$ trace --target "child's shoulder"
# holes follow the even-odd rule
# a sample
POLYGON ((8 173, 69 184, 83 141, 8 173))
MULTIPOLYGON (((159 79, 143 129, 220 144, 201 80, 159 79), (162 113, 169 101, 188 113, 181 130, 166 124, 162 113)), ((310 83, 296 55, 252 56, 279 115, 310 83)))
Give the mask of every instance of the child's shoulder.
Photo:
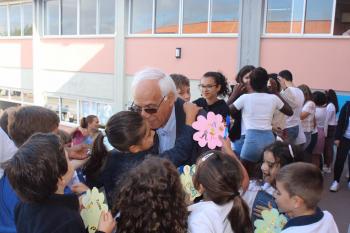
POLYGON ((284 230, 280 233, 297 233, 301 232, 310 233, 316 232, 321 233, 339 233, 337 226, 331 213, 327 211, 322 211, 318 208, 316 212, 314 215, 302 216, 290 219, 284 228, 284 230))

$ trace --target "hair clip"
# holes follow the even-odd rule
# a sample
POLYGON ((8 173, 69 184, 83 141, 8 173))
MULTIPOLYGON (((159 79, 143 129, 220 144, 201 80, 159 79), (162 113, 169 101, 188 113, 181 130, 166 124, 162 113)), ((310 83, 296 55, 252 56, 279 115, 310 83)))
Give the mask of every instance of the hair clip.
POLYGON ((103 139, 103 143, 107 151, 109 152, 113 150, 114 150, 114 148, 109 142, 107 137, 104 137, 103 139))
POLYGON ((208 159, 208 158, 214 154, 212 151, 211 153, 210 153, 206 155, 201 159, 202 161, 203 162, 208 159))
POLYGON ((102 137, 103 135, 105 138, 106 134, 105 130, 101 130, 102 137))
POLYGON ((289 150, 290 153, 292 158, 294 159, 295 158, 292 148, 293 147, 289 144, 288 146, 289 150))

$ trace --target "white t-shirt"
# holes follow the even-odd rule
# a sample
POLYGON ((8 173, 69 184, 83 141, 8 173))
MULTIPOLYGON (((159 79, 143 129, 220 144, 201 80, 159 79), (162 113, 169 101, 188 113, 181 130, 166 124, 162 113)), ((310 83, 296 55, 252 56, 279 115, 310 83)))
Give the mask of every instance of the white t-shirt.
POLYGON ((327 111, 326 122, 328 122, 328 125, 335 126, 337 125, 336 114, 336 109, 333 103, 329 103, 326 108, 327 111))
POLYGON ((300 124, 300 116, 304 102, 304 95, 302 91, 298 88, 294 87, 288 87, 288 88, 281 92, 281 95, 288 104, 289 104, 293 111, 293 115, 288 117, 287 116, 285 128, 289 128, 294 127, 300 124))
POLYGON ((302 109, 302 112, 306 112, 310 114, 303 120, 302 121, 302 127, 304 132, 312 132, 314 129, 314 119, 315 115, 316 107, 315 103, 312 101, 307 101, 304 105, 302 109))
POLYGON ((233 231, 230 222, 227 217, 233 206, 233 200, 223 205, 218 205, 211 201, 203 201, 189 206, 188 209, 190 213, 188 220, 188 227, 190 233, 233 233, 233 231))
MULTIPOLYGON (((0 164, 8 160, 16 153, 17 149, 17 148, 13 142, 3 130, 4 129, 0 128, 0 164)), ((4 172, 3 169, 0 168, 0 178, 2 177, 4 172)))
POLYGON ((310 224, 298 226, 291 226, 281 231, 283 232, 280 233, 339 233, 339 231, 332 215, 332 214, 327 211, 323 211, 323 217, 318 221, 310 224))
POLYGON ((242 118, 244 119, 245 129, 267 130, 271 130, 272 128, 271 124, 273 115, 275 110, 280 110, 284 105, 282 101, 276 95, 264 93, 252 93, 248 94, 245 94, 239 97, 233 104, 237 110, 242 110, 242 118))
POLYGON ((326 107, 316 107, 315 116, 316 122, 316 126, 320 128, 325 128, 327 124, 326 123, 326 118, 327 112, 326 107))

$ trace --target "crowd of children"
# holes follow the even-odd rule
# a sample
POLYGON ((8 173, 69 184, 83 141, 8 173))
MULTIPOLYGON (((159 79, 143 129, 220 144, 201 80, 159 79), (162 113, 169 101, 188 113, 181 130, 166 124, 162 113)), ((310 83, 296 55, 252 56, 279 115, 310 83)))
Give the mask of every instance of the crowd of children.
POLYGON ((334 90, 312 92, 307 85, 294 86, 292 73, 286 69, 278 74, 270 74, 262 67, 245 66, 237 75, 237 85, 229 87, 226 77, 221 72, 206 72, 201 79, 199 86, 202 97, 191 103, 190 82, 185 76, 178 74, 170 75, 176 85, 178 96, 187 102, 183 105, 186 126, 173 147, 160 153, 153 147, 157 138, 149 123, 136 111, 121 111, 110 117, 103 131, 97 131, 98 118, 93 115, 82 119, 81 126, 70 135, 59 130, 59 119, 55 112, 42 107, 28 106, 10 110, 1 117, 0 140, 0 233, 87 232, 80 214, 82 194, 96 186, 106 194, 107 204, 111 211, 102 211, 95 232, 146 233, 150 232, 177 233, 187 232, 194 233, 245 233, 254 232, 256 219, 261 219, 264 211, 275 208, 289 220, 282 228, 282 233, 297 232, 318 232, 337 233, 338 229, 330 212, 320 210, 318 206, 324 188, 322 171, 330 173, 333 161, 333 144, 338 146, 334 170, 334 181, 330 189, 337 192, 344 165, 350 146, 350 101, 341 108, 338 123, 335 116, 339 108, 334 90), (229 138, 220 138, 223 147, 198 153, 192 183, 201 196, 190 203, 183 188, 177 167, 185 164, 175 156, 191 150, 194 130, 191 126, 201 109, 219 114, 225 119, 230 118, 233 123, 229 131, 229 138), (222 99, 228 95, 227 101, 222 99))

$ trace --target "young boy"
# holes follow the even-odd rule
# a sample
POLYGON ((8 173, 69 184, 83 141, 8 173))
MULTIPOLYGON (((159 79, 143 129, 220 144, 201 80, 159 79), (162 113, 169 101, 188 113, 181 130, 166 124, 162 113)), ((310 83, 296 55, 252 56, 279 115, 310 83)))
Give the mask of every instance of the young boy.
POLYGON ((184 100, 186 102, 190 101, 191 98, 190 87, 189 79, 185 76, 180 74, 170 74, 170 76, 173 80, 176 86, 177 91, 180 98, 184 100))
POLYGON ((308 163, 296 162, 298 163, 293 163, 282 168, 277 175, 276 180, 276 188, 277 190, 274 195, 275 199, 280 211, 288 215, 290 219, 284 227, 282 233, 302 232, 305 233, 339 233, 338 229, 332 215, 327 211, 321 211, 317 206, 321 199, 323 188, 323 177, 319 169, 313 165, 308 163))
MULTIPOLYGON (((78 197, 73 194, 69 195, 64 195, 64 189, 73 176, 74 169, 58 137, 52 133, 46 134, 38 133, 29 138, 18 150, 12 159, 3 164, 4 169, 10 183, 21 201, 16 207, 15 212, 15 220, 17 232, 24 233, 54 232, 77 233, 85 233, 85 228, 79 213, 79 202, 78 197)), ((97 232, 102 232, 111 233, 115 226, 115 221, 110 213, 102 212, 97 232)))

